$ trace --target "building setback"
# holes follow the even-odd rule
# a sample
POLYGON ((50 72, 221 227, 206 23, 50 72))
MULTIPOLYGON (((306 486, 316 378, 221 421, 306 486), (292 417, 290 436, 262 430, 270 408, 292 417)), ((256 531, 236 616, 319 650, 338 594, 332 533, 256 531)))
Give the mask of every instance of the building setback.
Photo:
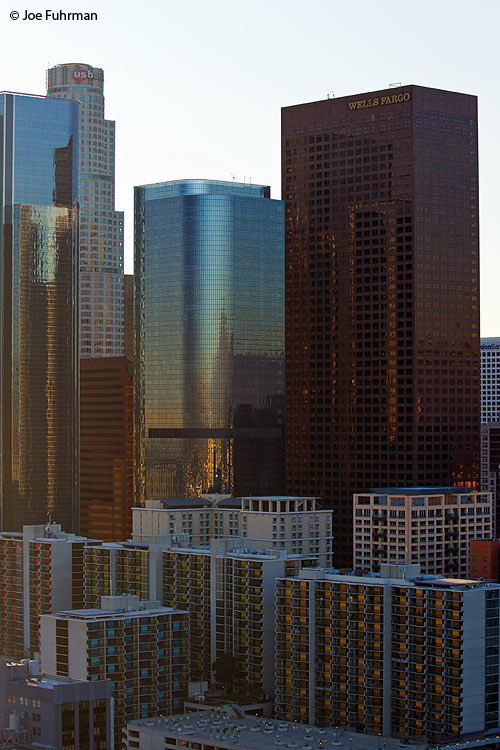
POLYGON ((82 114, 80 146, 80 267, 80 357, 120 356, 124 353, 123 212, 115 212, 115 122, 104 118, 104 74, 102 69, 79 63, 71 63, 55 66, 47 70, 46 77, 47 94, 51 97, 81 101, 82 114))
POLYGON ((16 748, 72 748, 76 750, 107 750, 112 747, 113 714, 110 681, 79 681, 39 674, 39 662, 31 661, 27 663, 0 663, 0 741, 10 739, 16 748), (3 733, 2 729, 10 726, 12 731, 3 733))
POLYGON ((276 718, 328 726, 349 726, 358 731, 433 742, 496 729, 499 723, 499 683, 498 660, 500 640, 499 614, 500 586, 471 580, 421 576, 418 565, 382 565, 380 577, 343 575, 327 570, 303 570, 298 577, 278 580, 276 599, 276 718))
POLYGON ((135 187, 135 267, 136 405, 136 489, 138 506, 146 498, 193 497, 205 492, 224 492, 254 495, 281 494, 284 482, 283 424, 284 382, 283 203, 270 198, 270 189, 266 186, 202 180, 185 180, 135 187))
POLYGON ((129 537, 132 525, 133 483, 133 363, 126 357, 94 357, 81 360, 80 385, 80 531, 87 536, 105 541, 122 541, 129 537))
POLYGON ((381 563, 420 563, 422 573, 462 577, 467 577, 469 569, 469 542, 474 539, 490 539, 493 531, 492 498, 490 493, 479 493, 463 487, 446 488, 395 488, 373 489, 370 493, 354 494, 354 528, 353 532, 354 568, 358 571, 379 571, 381 563))
POLYGON ((0 135, 3 145, 0 160, 0 276, 1 290, 0 361, 2 407, 0 425, 0 530, 20 531, 25 524, 43 523, 50 519, 61 524, 68 531, 78 531, 78 306, 76 302, 78 231, 76 207, 78 198, 80 107, 78 103, 3 92, 0 96, 0 135))
POLYGON ((477 101, 473 96, 412 85, 283 108, 282 113, 282 194, 285 199, 287 382, 286 413, 286 459, 287 493, 317 495, 335 510, 335 563, 352 565, 352 494, 377 486, 477 486, 479 444, 479 335, 477 101))

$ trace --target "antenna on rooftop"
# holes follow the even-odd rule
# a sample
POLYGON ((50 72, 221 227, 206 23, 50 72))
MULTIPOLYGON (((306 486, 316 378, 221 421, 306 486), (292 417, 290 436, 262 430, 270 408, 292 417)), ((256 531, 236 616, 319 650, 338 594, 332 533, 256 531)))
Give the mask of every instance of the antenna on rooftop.
POLYGON ((334 99, 335 97, 335 93, 332 91, 331 91, 327 93, 327 99, 334 99))
POLYGON ((394 82, 396 83, 391 83, 389 84, 389 88, 392 88, 401 87, 402 83, 400 82, 394 82))

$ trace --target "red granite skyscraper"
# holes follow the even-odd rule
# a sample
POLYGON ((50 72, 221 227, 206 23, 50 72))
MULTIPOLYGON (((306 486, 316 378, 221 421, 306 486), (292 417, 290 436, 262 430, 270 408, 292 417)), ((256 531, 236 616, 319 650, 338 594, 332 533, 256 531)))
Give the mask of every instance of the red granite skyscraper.
POLYGON ((293 494, 319 495, 334 510, 336 563, 349 565, 352 561, 352 492, 387 486, 435 486, 478 483, 479 407, 479 336, 477 100, 472 96, 416 86, 409 86, 283 108, 282 113, 282 184, 286 210, 287 464, 287 490, 293 494))

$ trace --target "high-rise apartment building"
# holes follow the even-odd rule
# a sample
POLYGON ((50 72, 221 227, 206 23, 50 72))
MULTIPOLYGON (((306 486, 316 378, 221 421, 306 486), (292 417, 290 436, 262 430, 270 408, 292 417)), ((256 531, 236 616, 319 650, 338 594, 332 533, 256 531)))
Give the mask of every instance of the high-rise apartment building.
POLYGON ((335 510, 335 556, 340 564, 352 564, 352 493, 376 486, 477 486, 479 443, 479 324, 477 102, 474 96, 412 85, 283 108, 282 112, 282 193, 285 203, 287 372, 287 444, 286 448, 287 492, 318 495, 335 510))
POLYGON ((208 544, 213 538, 241 536, 252 540, 252 545, 264 549, 284 549, 293 554, 307 554, 316 558, 319 565, 327 566, 331 563, 332 545, 332 512, 320 508, 315 498, 267 497, 233 498, 222 495, 204 495, 199 498, 156 500, 146 500, 145 506, 133 509, 133 535, 155 535, 159 534, 186 535, 191 544, 208 544))
POLYGON ((42 639, 41 666, 45 673, 88 681, 110 679, 114 706, 114 749, 122 749, 122 731, 129 720, 182 711, 183 699, 187 697, 188 664, 187 641, 187 613, 158 606, 157 602, 142 603, 134 596, 102 597, 102 608, 60 612, 42 617, 41 635, 42 639))
POLYGON ((190 497, 211 491, 258 495, 281 494, 283 487, 284 316, 283 227, 283 202, 270 199, 270 188, 258 185, 188 179, 135 188, 135 287, 137 500, 140 505, 145 498, 190 497))
POLYGON ((27 663, 0 663, 0 746, 6 748, 17 748, 21 750, 40 748, 56 748, 63 750, 107 750, 112 746, 112 717, 113 713, 110 680, 83 681, 40 674, 38 662, 32 660, 27 663))
POLYGON ((40 616, 61 609, 84 607, 84 549, 87 539, 63 532, 58 524, 47 524, 43 526, 25 526, 22 532, 0 532, 0 657, 21 658, 35 655, 40 649, 40 616))
POLYGON ((500 422, 500 338, 481 338, 480 346, 481 362, 481 424, 487 424, 493 422, 500 422))
POLYGON ((276 601, 276 718, 328 726, 349 726, 359 731, 434 742, 497 728, 499 720, 499 675, 497 662, 500 643, 499 624, 500 586, 476 581, 420 576, 419 565, 382 565, 380 577, 345 575, 326 570, 303 570, 298 577, 277 580, 276 601))
POLYGON ((450 488, 393 488, 375 489, 368 493, 354 495, 354 524, 353 533, 354 567, 357 571, 379 571, 382 563, 419 563, 422 573, 462 577, 467 577, 469 569, 469 543, 474 539, 490 539, 493 533, 492 502, 491 493, 473 492, 470 488, 454 487, 450 488))
POLYGON ((230 655, 235 661, 233 686, 239 693, 259 698, 274 695, 275 582, 278 577, 298 575, 302 567, 315 566, 317 561, 310 556, 289 554, 286 550, 262 550, 248 546, 251 542, 245 539, 220 539, 211 541, 210 548, 178 543, 163 552, 163 605, 189 610, 190 668, 190 679, 194 682, 210 680, 213 662, 218 658, 230 655))
POLYGON ((171 536, 156 535, 139 537, 119 543, 89 542, 84 551, 85 606, 88 608, 99 607, 102 596, 133 595, 142 600, 162 600, 162 582, 163 550, 168 549, 172 542, 171 536))
POLYGON ((115 122, 104 118, 104 74, 102 69, 79 63, 70 63, 49 68, 46 75, 47 94, 51 97, 81 101, 80 166, 80 357, 122 356, 124 352, 124 290, 123 267, 123 212, 115 212, 115 122))
POLYGON ((0 373, 2 406, 0 424, 0 530, 21 530, 24 524, 44 523, 50 518, 69 531, 78 530, 78 307, 76 297, 77 279, 78 221, 77 215, 80 127, 80 107, 78 103, 3 92, 0 96, 0 136, 3 144, 0 157, 0 276, 1 288, 0 373))
POLYGON ((108 541, 123 541, 129 537, 132 525, 133 485, 133 363, 126 357, 94 357, 81 360, 80 375, 80 532, 88 537, 108 541))

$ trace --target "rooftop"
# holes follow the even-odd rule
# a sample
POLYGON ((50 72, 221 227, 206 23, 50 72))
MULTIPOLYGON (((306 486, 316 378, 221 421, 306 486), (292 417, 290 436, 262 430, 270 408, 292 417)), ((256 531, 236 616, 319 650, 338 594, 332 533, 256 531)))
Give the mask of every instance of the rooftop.
POLYGON ((283 750, 332 750, 336 747, 340 750, 378 750, 383 747, 387 750, 422 747, 426 745, 405 745, 394 739, 352 732, 346 729, 319 728, 314 726, 246 716, 236 705, 216 711, 200 711, 189 714, 138 720, 129 723, 127 728, 132 729, 139 727, 148 730, 148 734, 161 736, 168 735, 176 745, 176 740, 181 738, 189 742, 200 743, 210 740, 210 744, 220 747, 259 750, 268 747, 283 746, 283 750))
POLYGON ((176 180, 138 186, 136 190, 142 190, 146 199, 173 198, 182 196, 205 195, 213 195, 250 198, 270 198, 270 187, 261 185, 249 183, 241 183, 234 181, 225 181, 202 179, 187 179, 185 180, 176 180))
MULTIPOLYGON (((385 495, 432 495, 467 494, 471 494, 479 491, 464 486, 444 487, 400 487, 374 488, 370 489, 370 493, 385 495)), ((363 493, 355 493, 359 495, 363 493)))

